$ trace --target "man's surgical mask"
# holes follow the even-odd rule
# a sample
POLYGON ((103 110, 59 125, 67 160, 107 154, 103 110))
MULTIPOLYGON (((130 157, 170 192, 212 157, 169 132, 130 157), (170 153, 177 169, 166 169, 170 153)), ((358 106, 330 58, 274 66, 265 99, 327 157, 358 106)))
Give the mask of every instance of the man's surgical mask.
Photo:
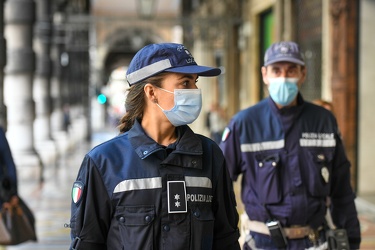
POLYGON ((195 121, 199 115, 202 107, 202 97, 200 89, 176 89, 172 92, 161 88, 158 88, 164 91, 174 94, 174 107, 169 110, 164 110, 160 105, 156 103, 166 116, 169 121, 175 126, 187 125, 195 121))
POLYGON ((276 78, 268 78, 269 82, 269 86, 268 87, 269 93, 274 102, 275 102, 280 105, 285 106, 289 105, 295 98, 297 96, 298 92, 298 86, 297 84, 299 79, 297 78, 290 78, 278 77, 276 78))

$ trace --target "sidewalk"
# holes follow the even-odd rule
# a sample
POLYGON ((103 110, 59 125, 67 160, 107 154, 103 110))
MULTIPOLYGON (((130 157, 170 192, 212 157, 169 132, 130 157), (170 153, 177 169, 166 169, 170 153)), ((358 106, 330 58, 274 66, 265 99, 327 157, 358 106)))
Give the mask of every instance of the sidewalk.
MULTIPOLYGON (((45 166, 44 173, 44 184, 38 184, 37 181, 31 181, 19 183, 19 192, 21 196, 33 211, 36 219, 36 225, 38 242, 28 242, 15 246, 8 246, 6 250, 15 250, 19 249, 28 250, 65 250, 69 249, 70 243, 70 229, 65 227, 64 224, 68 224, 70 219, 71 192, 71 188, 85 154, 94 146, 116 135, 116 131, 107 130, 94 133, 91 142, 86 142, 79 130, 72 129, 69 136, 61 136, 59 142, 56 142, 63 151, 59 159, 55 162, 51 161, 45 166)), ((54 156, 42 155, 42 159, 52 159, 54 156)), ((46 150, 47 155, 54 150, 46 150)), ((84 128, 81 123, 77 128, 84 128)))
MULTIPOLYGON (((45 181, 42 185, 35 182, 25 182, 19 183, 19 190, 21 195, 34 212, 38 238, 38 242, 29 242, 16 246, 10 246, 5 249, 12 250, 68 250, 70 243, 70 229, 64 227, 64 223, 69 223, 70 215, 71 193, 71 186, 75 179, 79 168, 85 154, 94 146, 116 135, 117 131, 115 129, 96 132, 93 134, 91 142, 85 142, 80 134, 79 129, 71 133, 69 137, 61 137, 60 146, 63 146, 65 150, 55 165, 53 162, 45 166, 44 177, 45 181)), ((375 203, 370 202, 360 197, 356 199, 357 207, 361 223, 362 239, 361 249, 375 250, 375 203)), ((43 156, 47 160, 47 156, 43 156)))
POLYGON ((375 203, 369 201, 368 197, 363 198, 361 197, 357 197, 356 202, 356 204, 359 216, 361 227, 361 231, 362 241, 360 250, 361 249, 375 250, 375 203))

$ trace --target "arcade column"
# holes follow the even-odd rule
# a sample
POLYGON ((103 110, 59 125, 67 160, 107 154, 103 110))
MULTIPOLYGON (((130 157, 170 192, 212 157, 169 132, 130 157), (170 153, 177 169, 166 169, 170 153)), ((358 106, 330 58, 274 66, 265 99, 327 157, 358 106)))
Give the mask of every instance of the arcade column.
POLYGON ((52 69, 52 62, 50 57, 50 53, 52 29, 51 5, 50 0, 36 0, 36 17, 34 43, 34 48, 36 55, 36 65, 35 76, 33 86, 33 96, 34 98, 36 115, 34 125, 34 133, 36 145, 38 145, 42 142, 51 141, 51 133, 50 118, 51 110, 50 81, 52 69))
POLYGON ((7 63, 5 67, 4 86, 4 101, 7 108, 7 136, 18 170, 19 179, 27 178, 40 177, 41 163, 39 157, 34 148, 33 124, 35 115, 35 107, 32 95, 35 64, 35 56, 32 45, 33 35, 33 27, 35 16, 35 4, 33 0, 13 0, 6 1, 4 6, 5 10, 5 37, 7 41, 7 63))

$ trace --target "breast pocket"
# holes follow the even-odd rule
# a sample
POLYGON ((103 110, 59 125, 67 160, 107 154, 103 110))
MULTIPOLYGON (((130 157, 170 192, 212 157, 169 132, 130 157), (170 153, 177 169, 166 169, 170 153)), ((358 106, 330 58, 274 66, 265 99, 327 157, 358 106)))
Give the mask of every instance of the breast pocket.
POLYGON ((329 195, 330 191, 333 153, 332 152, 314 151, 307 151, 307 157, 305 157, 305 164, 303 164, 304 168, 303 170, 305 182, 307 186, 309 193, 313 196, 321 197, 325 197, 329 195))
POLYGON ((212 211, 210 206, 196 206, 191 209, 191 231, 192 235, 191 240, 191 249, 212 249, 213 236, 214 224, 214 215, 212 211))
POLYGON ((260 202, 264 204, 268 204, 279 203, 282 198, 282 189, 280 183, 280 158, 278 154, 265 155, 256 155, 257 162, 256 171, 256 187, 258 195, 260 202))
POLYGON ((124 249, 153 249, 153 224, 155 217, 155 206, 121 206, 117 208, 115 216, 118 222, 124 249))

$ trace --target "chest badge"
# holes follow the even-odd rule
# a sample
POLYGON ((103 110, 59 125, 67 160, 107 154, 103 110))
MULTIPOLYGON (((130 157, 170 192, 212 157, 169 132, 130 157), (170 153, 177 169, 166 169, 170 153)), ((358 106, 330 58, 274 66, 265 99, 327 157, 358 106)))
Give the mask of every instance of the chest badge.
POLYGON ((185 181, 168 181, 167 184, 168 207, 168 213, 186 213, 187 211, 186 187, 185 181))
POLYGON ((329 181, 329 172, 328 168, 324 166, 323 168, 322 166, 321 173, 321 174, 325 182, 328 183, 329 181))

